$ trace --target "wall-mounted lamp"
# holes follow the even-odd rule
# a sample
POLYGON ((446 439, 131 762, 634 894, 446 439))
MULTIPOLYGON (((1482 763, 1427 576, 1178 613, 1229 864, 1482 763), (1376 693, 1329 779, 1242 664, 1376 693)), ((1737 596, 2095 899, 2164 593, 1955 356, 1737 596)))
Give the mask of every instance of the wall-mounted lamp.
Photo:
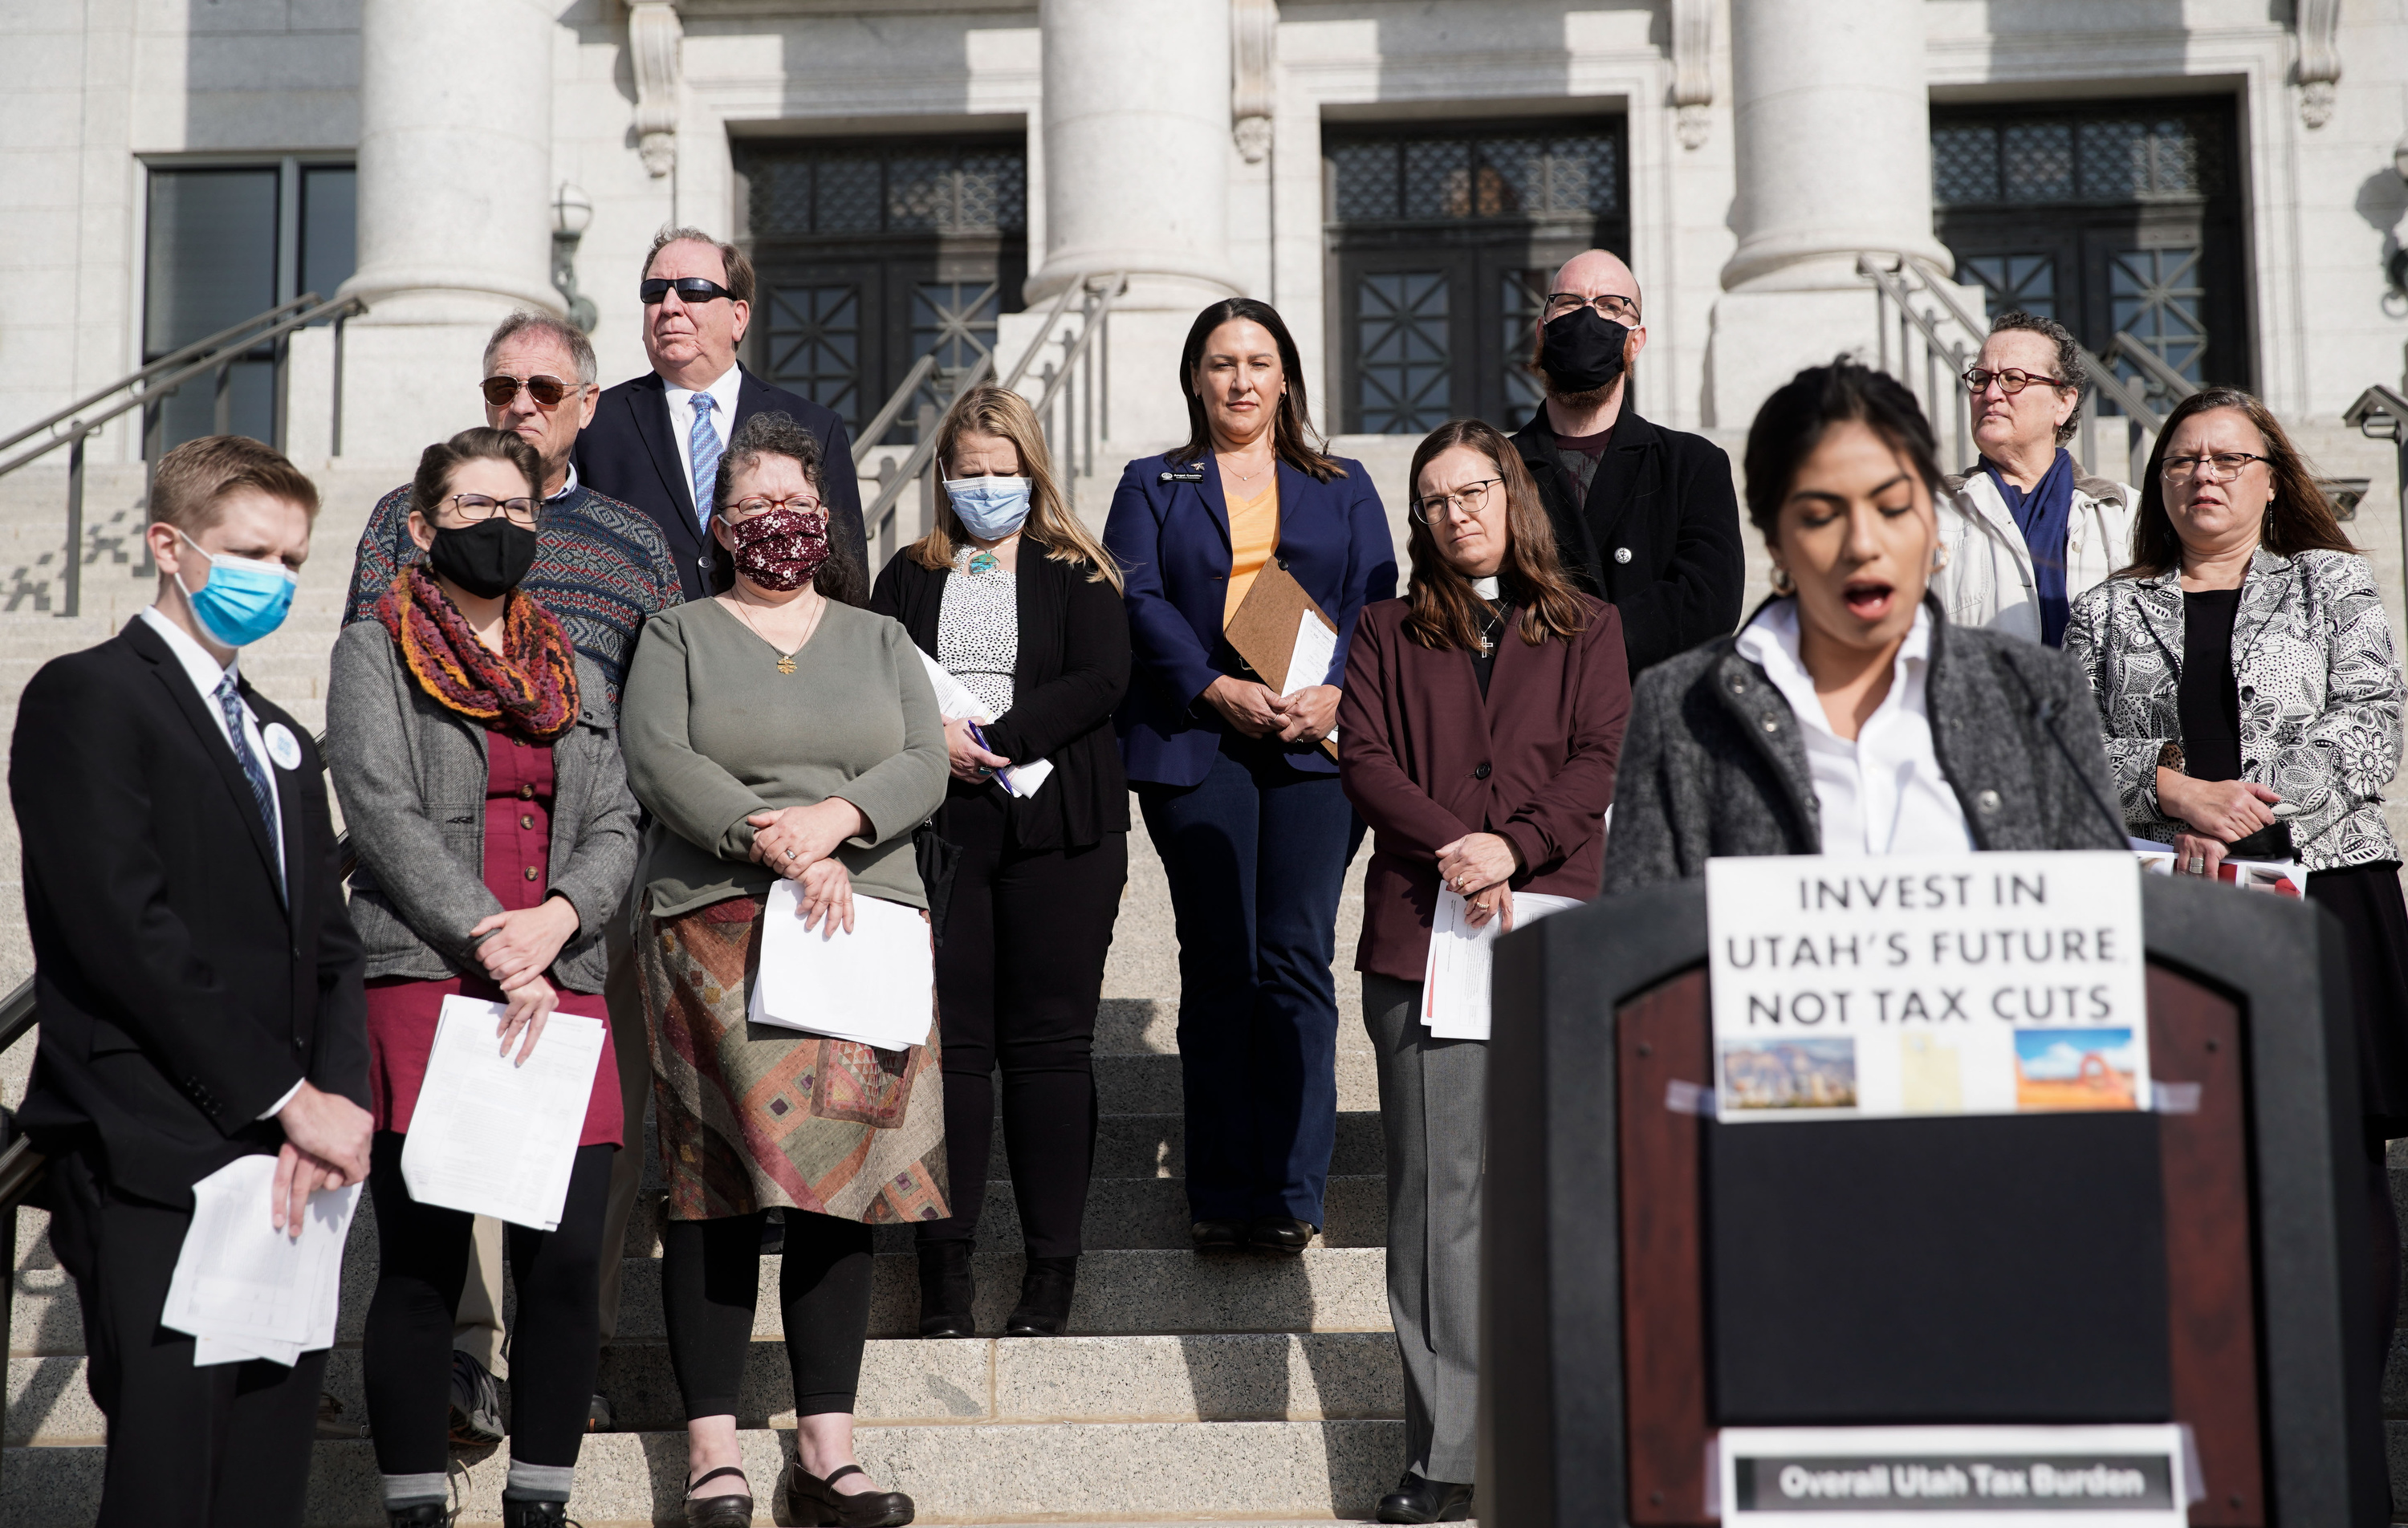
POLYGON ((579 293, 574 264, 575 254, 582 236, 591 223, 594 208, 589 197, 575 184, 563 182, 557 192, 553 207, 552 258, 552 281, 566 301, 568 320, 581 331, 591 334, 598 324, 598 313, 592 300, 579 293))
MULTIPOLYGON (((2408 298, 2408 245, 2395 239, 2389 241, 2395 246, 2386 261, 2386 274, 2394 293, 2408 298)), ((2404 182, 2408 182, 2408 134, 2404 134, 2395 145, 2393 162, 2395 172, 2404 182)))

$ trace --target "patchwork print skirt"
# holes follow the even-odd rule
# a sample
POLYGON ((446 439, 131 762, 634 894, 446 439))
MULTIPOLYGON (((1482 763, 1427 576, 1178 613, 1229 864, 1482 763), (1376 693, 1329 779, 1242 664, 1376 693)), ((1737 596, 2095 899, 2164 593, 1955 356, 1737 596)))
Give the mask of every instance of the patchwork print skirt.
POLYGON ((753 898, 737 897, 673 917, 643 917, 638 955, 648 1021, 667 1216, 680 1221, 722 1218, 788 1207, 873 1224, 948 1217, 941 1070, 935 1025, 927 1046, 890 1050, 748 1022, 749 986, 758 968, 764 907, 753 898))

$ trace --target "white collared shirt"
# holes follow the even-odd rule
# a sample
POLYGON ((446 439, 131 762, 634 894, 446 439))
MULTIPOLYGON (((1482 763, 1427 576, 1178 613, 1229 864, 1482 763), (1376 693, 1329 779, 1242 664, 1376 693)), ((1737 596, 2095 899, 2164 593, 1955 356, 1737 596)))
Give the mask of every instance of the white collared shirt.
MULTIPOLYGON (((238 652, 234 662, 222 666, 196 640, 154 607, 145 607, 138 614, 166 643, 202 699, 203 707, 232 753, 233 744, 217 692, 225 678, 233 674, 239 684, 238 652)), ((276 851, 280 877, 284 870, 280 798, 274 764, 266 750, 257 717, 247 702, 240 702, 245 743, 259 763, 266 780, 270 806, 275 820, 270 837, 276 851)), ((298 1082, 257 1119, 272 1119, 299 1092, 298 1082)))
POLYGON ((545 495, 541 503, 546 505, 556 503, 577 491, 580 479, 572 459, 567 464, 563 485, 557 492, 545 495))
POLYGON ((1798 717, 1820 815, 1823 853, 1841 856, 1965 851, 1974 847, 1961 806, 1940 766, 1931 738, 1926 693, 1931 638, 1929 613, 1921 607, 1895 660, 1889 690, 1852 743, 1834 733, 1799 653, 1799 631, 1795 599, 1771 602, 1738 637, 1737 652, 1760 666, 1798 717))
MULTIPOLYGON (((697 392, 667 384, 665 392, 673 435, 676 440, 685 481, 691 489, 694 481, 692 437, 695 418, 693 401, 697 392)), ((709 393, 713 402, 710 418, 724 452, 732 436, 740 388, 740 366, 732 365, 725 374, 701 391, 709 393)), ((708 505, 696 504, 697 514, 707 511, 708 505)))

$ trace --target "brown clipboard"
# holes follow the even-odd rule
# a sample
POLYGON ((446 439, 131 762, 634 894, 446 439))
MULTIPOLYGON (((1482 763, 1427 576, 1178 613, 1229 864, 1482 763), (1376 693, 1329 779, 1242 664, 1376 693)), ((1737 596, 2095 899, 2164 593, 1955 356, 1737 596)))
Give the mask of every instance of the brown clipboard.
MULTIPOLYGON (((1285 678, 1305 612, 1310 611, 1334 635, 1337 625, 1286 569, 1284 563, 1275 556, 1265 563, 1224 632, 1232 649, 1261 682, 1277 692, 1285 678)), ((1333 761, 1338 757, 1335 739, 1325 735, 1318 744, 1333 761)))

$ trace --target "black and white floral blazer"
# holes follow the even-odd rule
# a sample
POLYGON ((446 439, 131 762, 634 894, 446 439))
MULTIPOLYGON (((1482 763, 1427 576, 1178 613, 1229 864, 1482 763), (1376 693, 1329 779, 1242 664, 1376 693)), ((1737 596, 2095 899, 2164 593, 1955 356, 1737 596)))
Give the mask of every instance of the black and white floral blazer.
MULTIPOLYGON (((2382 791, 2399 769, 2402 746, 2402 674, 2369 562, 2357 554, 2315 550, 2287 558, 2260 547, 2244 577, 2232 640, 2243 779, 2268 786, 2300 808, 2290 828, 2302 863, 2312 871, 2397 860, 2401 857, 2383 818, 2382 791)), ((2178 693, 2185 643, 2185 607, 2178 569, 2156 577, 2112 578, 2082 594, 2072 607, 2063 644, 2083 664, 2096 696, 2108 758, 2134 835, 2167 842, 2182 826, 2162 814, 2156 792, 2156 767, 2162 743, 2180 739, 2178 693)))

